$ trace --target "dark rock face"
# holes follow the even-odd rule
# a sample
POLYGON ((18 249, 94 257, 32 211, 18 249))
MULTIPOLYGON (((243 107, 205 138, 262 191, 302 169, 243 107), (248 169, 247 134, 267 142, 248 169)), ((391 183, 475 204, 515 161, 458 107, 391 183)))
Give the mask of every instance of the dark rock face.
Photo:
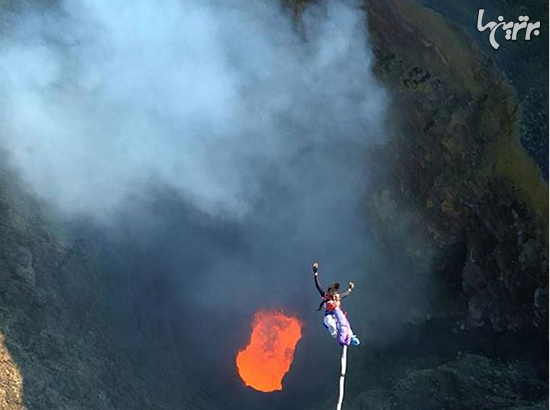
POLYGON ((462 29, 477 43, 507 76, 517 92, 521 115, 519 127, 519 139, 522 145, 540 168, 542 175, 548 182, 548 77, 538 75, 548 69, 548 36, 542 35, 534 41, 525 41, 521 38, 514 42, 505 41, 505 36, 503 31, 499 40, 501 47, 498 51, 493 50, 488 41, 487 32, 477 32, 475 21, 480 6, 485 8, 487 17, 502 15, 508 19, 513 20, 522 15, 529 15, 532 21, 541 21, 542 27, 548 27, 548 2, 533 0, 514 1, 510 0, 488 0, 481 5, 476 0, 454 1, 421 0, 419 1, 440 13, 462 29))
POLYGON ((400 256, 408 258, 411 267, 427 265, 428 286, 436 295, 425 312, 415 315, 424 319, 411 322, 412 330, 402 339, 373 355, 365 350, 355 356, 356 367, 349 379, 351 401, 353 409, 547 409, 548 283, 547 203, 548 189, 537 167, 519 147, 517 136, 521 118, 515 91, 490 59, 477 48, 471 40, 437 14, 410 0, 366 0, 370 38, 376 58, 376 73, 391 93, 393 104, 388 145, 374 155, 386 158, 386 165, 375 177, 382 183, 369 204, 368 214, 377 237, 381 242, 404 238, 398 245, 400 256), (455 360, 447 355, 452 352, 459 353, 455 360), (480 354, 459 354, 463 350, 480 354))
POLYGON ((481 356, 467 355, 461 355, 454 361, 432 369, 415 371, 397 383, 394 387, 394 393, 396 400, 396 407, 406 409, 422 409, 426 410, 435 409, 494 409, 519 407, 532 405, 535 400, 545 400, 547 386, 538 380, 535 370, 527 363, 501 364, 481 356))
POLYGON ((213 409, 208 399, 188 386, 182 377, 181 369, 169 362, 158 345, 159 335, 151 330, 140 340, 137 330, 131 326, 123 329, 124 339, 117 339, 116 323, 133 323, 131 319, 109 309, 107 291, 116 285, 103 275, 97 259, 97 238, 92 235, 75 233, 72 227, 63 227, 41 211, 41 205, 18 189, 18 182, 10 173, 0 170, 0 408, 7 410, 95 409, 99 410, 126 409, 170 409, 174 408, 201 409, 213 409), (146 357, 149 362, 137 361, 137 357, 146 357), (128 348, 128 340, 134 340, 132 349, 128 348))
MULTIPOLYGON (((372 0, 367 2, 371 39, 377 59, 376 72, 392 93, 394 104, 392 117, 401 118, 392 133, 391 153, 386 153, 390 171, 382 171, 379 179, 386 182, 377 195, 389 197, 396 210, 414 223, 432 249, 436 249, 433 280, 442 285, 441 298, 446 299, 447 313, 441 311, 442 303, 437 304, 438 314, 453 317, 464 327, 490 326, 497 330, 518 330, 535 326, 545 327, 547 314, 542 304, 535 305, 535 293, 542 295, 547 287, 547 244, 545 239, 547 215, 547 187, 527 155, 517 148, 516 136, 518 115, 515 93, 491 62, 466 37, 436 14, 410 1, 385 2, 372 0)), ((386 226, 385 210, 376 207, 376 197, 371 206, 373 218, 382 221, 379 228, 382 232, 396 228, 386 226)))
POLYGON ((545 408, 547 385, 537 380, 536 372, 529 363, 521 362, 506 364, 490 360, 482 356, 465 354, 446 364, 429 369, 413 370, 405 377, 395 383, 390 391, 370 390, 360 394, 352 405, 352 409, 371 410, 387 410, 391 409, 416 410, 432 410, 500 409, 545 408))

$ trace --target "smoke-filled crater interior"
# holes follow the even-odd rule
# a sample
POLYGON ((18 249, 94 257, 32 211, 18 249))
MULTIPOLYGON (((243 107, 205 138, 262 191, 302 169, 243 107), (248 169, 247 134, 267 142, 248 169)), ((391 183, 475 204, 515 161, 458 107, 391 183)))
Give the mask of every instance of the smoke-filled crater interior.
MULTIPOLYGON (((539 364, 548 358, 539 345, 547 331, 542 308, 549 294, 543 269, 544 243, 534 212, 503 181, 509 166, 493 165, 505 155, 488 151, 502 144, 474 145, 500 131, 517 129, 515 122, 496 127, 503 115, 497 108, 511 100, 488 60, 482 60, 467 39, 415 1, 345 1, 97 0, 1 2, 0 74, 0 280, 0 333, 0 354, 13 362, 15 402, 31 410, 88 408, 96 410, 187 409, 269 410, 333 408, 338 398, 342 348, 323 325, 324 310, 311 267, 318 260, 321 291, 338 281, 341 293, 355 286, 341 304, 362 344, 349 347, 346 393, 350 410, 370 402, 385 406, 417 400, 412 408, 425 408, 424 397, 439 401, 439 393, 415 396, 420 388, 431 389, 425 370, 446 387, 449 373, 483 397, 493 394, 469 376, 472 368, 486 380, 496 380, 511 371, 498 362, 510 357, 531 362, 516 369, 523 385, 502 408, 526 408, 537 401, 546 376, 539 364), (473 55, 458 64, 437 41, 445 41, 459 55, 473 55), (482 118, 490 119, 480 132, 471 131, 482 118), (449 173, 456 163, 461 176, 449 173)), ((529 168, 512 176, 531 176, 529 168)), ((446 402, 434 401, 434 408, 445 408, 446 402)), ((537 181, 525 185, 538 193, 537 181)))

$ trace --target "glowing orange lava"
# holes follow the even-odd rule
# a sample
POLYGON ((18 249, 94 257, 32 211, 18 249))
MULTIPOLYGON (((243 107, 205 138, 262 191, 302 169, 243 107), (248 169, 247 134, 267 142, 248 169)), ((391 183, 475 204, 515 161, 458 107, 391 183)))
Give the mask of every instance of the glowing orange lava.
POLYGON ((270 392, 282 389, 282 379, 289 370, 293 360, 295 347, 302 336, 302 324, 297 318, 289 317, 278 311, 257 311, 254 316, 252 333, 248 346, 237 354, 236 363, 239 374, 246 385, 262 392, 270 392))

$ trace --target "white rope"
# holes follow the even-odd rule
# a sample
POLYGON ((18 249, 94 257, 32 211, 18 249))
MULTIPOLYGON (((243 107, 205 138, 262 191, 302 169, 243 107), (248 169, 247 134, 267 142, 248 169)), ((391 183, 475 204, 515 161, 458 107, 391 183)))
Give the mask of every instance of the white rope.
POLYGON ((337 406, 337 410, 341 410, 343 402, 344 396, 344 386, 345 378, 347 363, 347 345, 344 345, 343 347, 341 359, 341 373, 339 383, 339 397, 337 406))

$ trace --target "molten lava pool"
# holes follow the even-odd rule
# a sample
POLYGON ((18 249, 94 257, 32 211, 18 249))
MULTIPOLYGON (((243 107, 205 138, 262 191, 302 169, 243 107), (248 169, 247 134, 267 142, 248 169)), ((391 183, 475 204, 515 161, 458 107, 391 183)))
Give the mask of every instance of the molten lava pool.
POLYGON ((288 372, 293 361, 295 348, 302 335, 302 323, 296 318, 287 316, 279 311, 259 311, 254 315, 252 332, 248 346, 237 354, 236 363, 239 375, 246 385, 262 392, 271 392, 282 389, 282 381, 284 376, 288 372))

